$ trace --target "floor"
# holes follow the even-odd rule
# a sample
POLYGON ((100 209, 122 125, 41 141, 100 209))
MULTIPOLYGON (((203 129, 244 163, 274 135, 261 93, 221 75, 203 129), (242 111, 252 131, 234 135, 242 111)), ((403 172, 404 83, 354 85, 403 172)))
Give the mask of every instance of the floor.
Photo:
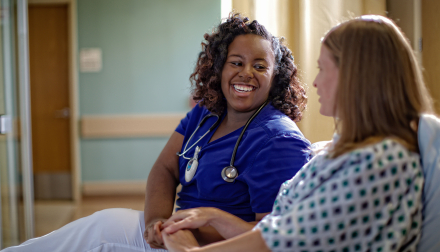
POLYGON ((97 211, 109 208, 128 208, 138 210, 143 210, 144 206, 144 195, 125 195, 121 196, 94 196, 84 197, 80 203, 76 204, 69 201, 44 201, 40 200, 35 202, 35 233, 36 237, 44 235, 53 231, 72 221, 89 215, 97 211))

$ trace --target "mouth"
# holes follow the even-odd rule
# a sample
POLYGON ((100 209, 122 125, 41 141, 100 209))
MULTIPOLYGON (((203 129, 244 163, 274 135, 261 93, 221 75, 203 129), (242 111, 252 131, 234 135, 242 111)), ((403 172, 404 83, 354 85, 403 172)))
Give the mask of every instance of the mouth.
POLYGON ((233 85, 232 85, 235 90, 236 91, 242 93, 251 92, 255 90, 256 88, 256 87, 249 85, 239 84, 235 84, 233 85))

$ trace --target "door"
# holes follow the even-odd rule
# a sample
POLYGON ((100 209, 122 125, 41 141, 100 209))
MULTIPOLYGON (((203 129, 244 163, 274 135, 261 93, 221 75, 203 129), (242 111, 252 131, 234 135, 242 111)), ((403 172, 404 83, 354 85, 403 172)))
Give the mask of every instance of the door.
POLYGON ((72 199, 70 143, 69 89, 68 62, 68 6, 63 4, 50 5, 39 4, 37 5, 29 5, 29 40, 30 62, 31 101, 32 113, 33 161, 35 199, 72 199))

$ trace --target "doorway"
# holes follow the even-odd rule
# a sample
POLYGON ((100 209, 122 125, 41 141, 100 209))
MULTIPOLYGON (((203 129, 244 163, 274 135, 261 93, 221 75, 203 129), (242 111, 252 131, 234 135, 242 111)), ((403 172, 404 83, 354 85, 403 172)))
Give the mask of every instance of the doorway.
POLYGON ((68 4, 49 5, 45 4, 29 4, 29 44, 31 100, 32 134, 34 189, 35 199, 72 199, 72 181, 70 127, 71 123, 69 97, 69 47, 68 4))

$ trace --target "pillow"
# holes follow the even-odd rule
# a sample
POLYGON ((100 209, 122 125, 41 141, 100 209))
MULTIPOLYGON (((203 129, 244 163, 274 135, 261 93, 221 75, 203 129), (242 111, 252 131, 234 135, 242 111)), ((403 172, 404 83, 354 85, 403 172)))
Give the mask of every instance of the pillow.
POLYGON ((421 239, 418 246, 418 251, 440 251, 440 240, 439 236, 440 230, 440 119, 433 115, 422 114, 420 118, 418 130, 418 140, 422 165, 425 179, 425 182, 423 192, 423 219, 421 239))

